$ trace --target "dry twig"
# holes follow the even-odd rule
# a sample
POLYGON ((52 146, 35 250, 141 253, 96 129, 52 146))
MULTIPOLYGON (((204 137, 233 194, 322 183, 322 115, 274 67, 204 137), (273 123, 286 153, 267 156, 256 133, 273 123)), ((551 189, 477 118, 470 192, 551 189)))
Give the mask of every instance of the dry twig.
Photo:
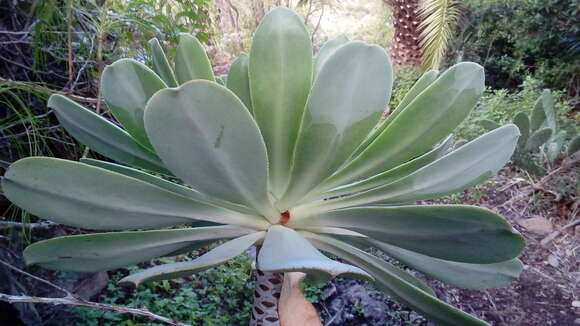
POLYGON ((166 317, 161 316, 151 312, 146 309, 139 309, 113 305, 93 302, 68 296, 60 298, 37 297, 27 296, 17 296, 0 293, 0 301, 4 301, 10 303, 40 303, 56 305, 64 305, 81 306, 98 309, 117 312, 118 313, 128 313, 143 316, 155 321, 162 322, 169 325, 180 326, 190 326, 190 325, 175 321, 166 317))
POLYGON ((76 101, 87 103, 97 103, 97 99, 95 98, 84 97, 72 94, 68 92, 54 90, 37 84, 25 82, 15 81, 7 79, 0 77, 0 84, 4 83, 11 86, 29 89, 46 95, 59 94, 67 96, 76 101))
POLYGON ((66 289, 24 271, 4 261, 0 260, 0 263, 6 267, 33 279, 65 293, 65 297, 41 297, 21 295, 11 295, 3 293, 0 293, 0 301, 11 303, 38 303, 56 305, 63 305, 80 306, 97 309, 116 312, 122 314, 127 313, 146 317, 152 320, 175 326, 191 326, 191 325, 179 322, 166 317, 161 316, 151 312, 145 308, 133 308, 107 304, 94 302, 82 299, 77 297, 72 293, 66 289))

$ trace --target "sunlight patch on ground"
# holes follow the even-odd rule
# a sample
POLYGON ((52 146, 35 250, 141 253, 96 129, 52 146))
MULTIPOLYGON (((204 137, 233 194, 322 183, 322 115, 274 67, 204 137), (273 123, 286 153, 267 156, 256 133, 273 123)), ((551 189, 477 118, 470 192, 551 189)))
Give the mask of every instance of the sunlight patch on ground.
MULTIPOLYGON (((393 26, 390 20, 389 10, 382 0, 340 0, 326 6, 321 21, 320 26, 313 43, 318 46, 327 39, 332 38, 340 34, 345 34, 351 39, 356 39, 386 47, 393 33, 393 26)), ((312 18, 310 24, 315 27, 320 13, 316 12, 312 18)))

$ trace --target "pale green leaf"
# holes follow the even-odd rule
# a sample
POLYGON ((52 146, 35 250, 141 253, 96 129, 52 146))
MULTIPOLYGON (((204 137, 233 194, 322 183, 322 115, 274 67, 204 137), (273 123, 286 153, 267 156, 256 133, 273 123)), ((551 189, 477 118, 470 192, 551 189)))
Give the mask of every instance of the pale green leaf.
POLYGON ((341 34, 325 42, 323 46, 318 50, 315 60, 314 65, 314 80, 318 75, 322 68, 328 59, 338 48, 345 44, 349 41, 348 36, 341 34))
POLYGON ((474 63, 467 62, 458 64, 444 72, 440 77, 421 93, 401 112, 394 119, 367 148, 347 165, 328 179, 320 189, 330 189, 354 181, 363 179, 395 167, 427 151, 435 144, 447 137, 465 118, 477 102, 483 91, 484 85, 484 75, 482 67, 474 63))
POLYGON ((368 190, 373 188, 391 183, 408 175, 440 158, 445 155, 450 148, 452 143, 453 137, 450 135, 440 144, 430 151, 390 170, 381 173, 365 180, 345 186, 337 188, 331 191, 322 194, 321 197, 330 198, 337 196, 342 196, 368 190))
POLYGON ((325 280, 339 276, 353 277, 367 279, 373 279, 366 272, 357 267, 334 261, 330 259, 321 253, 297 232, 281 225, 273 225, 269 229, 264 240, 262 247, 259 252, 257 264, 260 270, 270 272, 303 272, 309 274, 310 278, 316 281, 325 280))
POLYGON ((426 89, 436 81, 439 74, 439 70, 429 70, 421 75, 421 77, 417 80, 409 91, 405 95, 391 115, 387 119, 391 121, 418 96, 426 89))
POLYGON ((527 116, 524 112, 520 112, 513 118, 513 123, 517 126, 520 131, 521 136, 518 140, 518 146, 517 144, 518 149, 523 149, 529 137, 530 133, 530 121, 528 115, 527 116))
POLYGON ((243 53, 231 64, 227 78, 227 88, 231 90, 244 104, 247 109, 251 112, 253 112, 249 81, 249 58, 247 54, 243 53))
POLYGON ((102 94, 105 101, 108 107, 115 117, 135 140, 148 149, 152 149, 151 145, 148 140, 144 127, 143 118, 146 103, 154 93, 159 90, 167 87, 165 84, 153 71, 143 64, 131 59, 122 59, 106 67, 103 72, 101 84, 102 94))
POLYGON ((193 189, 164 179, 144 172, 139 170, 124 166, 108 162, 91 159, 81 159, 80 162, 90 165, 105 169, 152 184, 171 192, 202 202, 209 203, 247 214, 256 214, 255 210, 249 208, 244 206, 235 204, 207 196, 193 189))
POLYGON ((486 209, 473 206, 459 206, 431 205, 426 206, 355 207, 337 210, 305 218, 298 218, 290 219, 288 225, 295 228, 312 227, 334 227, 347 229, 364 235, 373 239, 430 256, 442 259, 461 262, 482 264, 495 263, 512 259, 522 252, 524 244, 522 237, 514 232, 510 224, 505 221, 498 215, 486 209))
POLYGON ((553 164, 560 154, 566 137, 567 133, 566 131, 562 130, 555 135, 545 146, 545 150, 548 161, 553 164))
MULTIPOLYGON (((318 234, 314 234, 311 232, 300 231, 299 233, 314 244, 318 249, 328 252, 348 261, 350 261, 356 264, 358 261, 350 259, 350 255, 345 255, 345 251, 339 250, 328 244, 332 244, 340 248, 346 246, 342 249, 354 249, 350 245, 354 245, 359 249, 363 250, 370 247, 367 240, 359 237, 355 238, 344 236, 331 236, 318 234), (347 239, 351 242, 344 240, 341 239, 347 239), (348 243, 341 242, 343 241, 348 243)), ((396 275, 405 281, 417 287, 431 295, 435 296, 434 292, 430 287, 420 280, 414 277, 402 269, 388 262, 362 251, 355 250, 351 252, 354 256, 358 256, 372 260, 377 268, 387 271, 396 275)), ((362 267, 369 266, 366 264, 361 264, 362 267)))
POLYGON ((542 102, 542 106, 545 113, 545 127, 551 128, 554 132, 557 128, 556 114, 554 108, 554 99, 552 94, 549 89, 544 89, 541 96, 542 102))
POLYGON ((300 17, 290 9, 284 8, 275 8, 265 15, 255 33, 251 46, 249 68, 250 86, 254 115, 265 141, 268 151, 271 189, 275 197, 281 196, 288 182, 292 157, 305 105, 311 85, 312 75, 312 48, 309 35, 300 17))
POLYGON ((242 102, 228 89, 213 82, 198 80, 189 82, 177 88, 163 90, 155 94, 148 103, 145 116, 145 123, 148 135, 157 152, 167 167, 178 177, 195 189, 207 195, 235 203, 243 204, 254 208, 267 217, 277 221, 280 213, 274 211, 268 197, 268 182, 266 149, 257 126, 242 102))
POLYGON ((526 141, 525 151, 538 151, 539 147, 543 145, 551 138, 553 131, 551 128, 545 128, 537 130, 531 134, 527 142, 526 141))
POLYGON ((283 205, 290 206, 305 195, 324 179, 329 176, 348 158, 379 120, 388 103, 393 81, 391 64, 385 51, 381 48, 356 41, 342 46, 327 59, 314 84, 307 102, 301 128, 296 147, 290 181, 287 191, 282 200, 283 205))
POLYGON ((393 120, 420 94, 437 79, 438 71, 432 70, 425 73, 419 78, 393 111, 388 116, 385 120, 380 123, 375 128, 361 144, 353 154, 352 158, 356 157, 359 154, 371 144, 393 120))
POLYGON ((486 130, 489 131, 496 129, 500 127, 500 124, 492 120, 488 119, 484 119, 477 121, 477 123, 486 130))
POLYGON ((265 232, 255 232, 229 241, 215 248, 196 259, 191 261, 182 262, 160 265, 128 276, 120 280, 120 283, 130 283, 136 286, 146 282, 178 278, 190 275, 196 272, 204 270, 224 263, 233 258, 242 254, 246 250, 264 237, 265 232))
POLYGON ((54 94, 49 98, 48 107, 53 109, 59 121, 67 131, 77 140, 100 154, 115 160, 134 166, 166 174, 171 174, 165 168, 157 156, 151 151, 141 146, 126 132, 109 121, 69 99, 64 96, 58 94, 54 94))
POLYGON ((150 47, 153 69, 156 73, 165 83, 169 87, 176 87, 178 86, 173 69, 171 67, 163 49, 160 44, 157 38, 152 38, 148 43, 150 47))
POLYGON ((189 34, 183 33, 179 35, 179 42, 176 50, 175 67, 175 74, 180 85, 192 80, 202 79, 211 81, 215 81, 215 79, 209 59, 201 42, 195 37, 189 34))
POLYGON ((523 268, 523 265, 520 260, 516 258, 501 262, 489 264, 473 264, 450 261, 435 258, 387 244, 387 243, 370 240, 369 244, 383 251, 391 257, 427 275, 451 285, 467 289, 483 289, 503 287, 508 285, 519 277, 523 268))
POLYGON ((37 216, 67 225, 100 230, 119 230, 162 227, 199 221, 206 221, 227 224, 234 224, 264 229, 268 224, 262 217, 247 215, 196 201, 168 191, 148 183, 103 169, 81 163, 53 158, 35 157, 22 159, 11 165, 2 180, 2 188, 6 197, 18 206, 37 216))
POLYGON ((572 156, 573 155, 577 152, 580 151, 580 135, 576 135, 569 143, 567 152, 568 156, 572 156))
POLYGON ((343 242, 331 238, 318 235, 307 236, 313 243, 321 249, 329 252, 360 266, 364 266, 375 279, 375 284, 382 290, 389 295, 408 305, 416 311, 441 325, 454 326, 489 326, 489 324, 461 311, 438 299, 431 293, 427 292, 424 288, 417 284, 418 280, 412 282, 410 275, 404 277, 401 270, 397 272, 395 267, 377 258, 343 242))
POLYGON ((546 120, 546 114, 544 110, 543 101, 543 96, 539 96, 534 105, 532 112, 530 126, 531 124, 531 131, 534 132, 540 129, 546 120))
POLYGON ((60 270, 82 272, 94 272, 113 269, 149 260, 153 258, 171 254, 179 250, 188 249, 192 250, 195 245, 205 244, 209 241, 239 237, 253 232, 253 230, 230 226, 215 226, 184 229, 122 232, 101 233, 60 237, 35 243, 25 249, 23 253, 27 264, 38 264, 45 268, 60 270))
POLYGON ((296 216, 313 216, 318 213, 340 208, 372 204, 383 204, 390 205, 408 203, 435 198, 458 192, 477 184, 497 173, 507 162, 513 153, 516 145, 519 134, 518 128, 513 124, 509 124, 487 133, 403 178, 389 184, 350 196, 341 198, 308 204, 295 208, 291 213, 296 216))

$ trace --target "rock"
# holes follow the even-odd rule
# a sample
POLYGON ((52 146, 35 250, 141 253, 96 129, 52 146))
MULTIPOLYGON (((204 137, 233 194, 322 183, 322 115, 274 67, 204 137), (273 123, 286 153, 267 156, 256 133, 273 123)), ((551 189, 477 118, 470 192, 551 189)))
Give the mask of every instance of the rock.
POLYGON ((556 268, 560 265, 558 257, 552 254, 548 256, 547 261, 548 264, 555 268, 556 268))
POLYGON ((89 300, 99 295, 103 289, 107 286, 110 281, 107 272, 99 272, 97 273, 79 273, 78 276, 79 277, 76 282, 73 286, 72 292, 76 295, 86 300, 89 300))
POLYGON ((528 231, 540 235, 547 235, 553 231, 553 227, 550 221, 543 217, 533 217, 535 218, 524 219, 520 219, 516 222, 523 227, 528 231))
POLYGON ((327 287, 324 288, 321 294, 321 298, 322 300, 326 300, 327 298, 331 297, 337 293, 337 289, 334 283, 329 283, 327 287))
POLYGON ((326 305, 330 314, 334 320, 328 325, 339 326, 337 325, 381 326, 389 324, 389 317, 390 309, 385 303, 385 297, 383 293, 376 291, 367 289, 362 282, 354 280, 341 280, 329 291, 326 301, 326 305))

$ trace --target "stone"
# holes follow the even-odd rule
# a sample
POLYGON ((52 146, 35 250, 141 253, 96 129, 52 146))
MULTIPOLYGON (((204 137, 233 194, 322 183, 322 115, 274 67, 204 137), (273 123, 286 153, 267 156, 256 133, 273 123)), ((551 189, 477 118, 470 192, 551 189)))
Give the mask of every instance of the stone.
POLYGON ((560 264, 558 257, 553 254, 551 254, 548 256, 547 263, 550 265, 555 268, 557 268, 560 264))
POLYGON ((77 274, 78 278, 73 286, 72 291, 77 296, 86 300, 90 300, 96 297, 100 294, 103 289, 105 289, 109 282, 110 281, 107 272, 99 272, 95 273, 81 273, 77 274))
POLYGON ((525 219, 521 219, 517 220, 517 223, 528 231, 535 234, 540 235, 547 235, 553 231, 553 227, 550 221, 543 217, 535 217, 533 218, 525 219))

